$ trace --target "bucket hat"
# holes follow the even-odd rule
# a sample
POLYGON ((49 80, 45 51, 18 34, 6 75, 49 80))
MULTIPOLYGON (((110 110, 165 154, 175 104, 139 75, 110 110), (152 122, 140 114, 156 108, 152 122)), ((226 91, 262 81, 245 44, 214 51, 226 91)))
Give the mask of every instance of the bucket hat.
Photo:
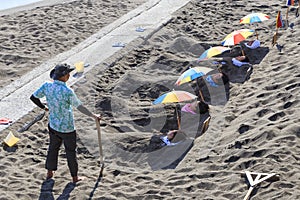
POLYGON ((57 65, 56 65, 54 69, 51 70, 50 74, 50 78, 54 79, 55 80, 56 80, 62 77, 63 76, 64 76, 74 70, 76 68, 69 66, 71 65, 65 64, 59 64, 57 65))

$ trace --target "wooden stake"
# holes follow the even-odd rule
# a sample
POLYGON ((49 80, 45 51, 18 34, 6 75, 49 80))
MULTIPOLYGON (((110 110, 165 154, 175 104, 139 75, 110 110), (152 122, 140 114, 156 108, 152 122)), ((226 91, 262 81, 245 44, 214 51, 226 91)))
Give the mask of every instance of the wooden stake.
POLYGON ((272 42, 272 46, 274 46, 277 42, 278 29, 277 27, 275 34, 273 36, 272 42))

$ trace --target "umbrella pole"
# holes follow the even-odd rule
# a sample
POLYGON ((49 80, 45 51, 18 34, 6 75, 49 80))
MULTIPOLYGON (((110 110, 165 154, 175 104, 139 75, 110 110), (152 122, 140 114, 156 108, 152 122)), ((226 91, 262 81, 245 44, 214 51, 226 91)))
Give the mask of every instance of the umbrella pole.
POLYGON ((255 28, 256 38, 258 41, 258 34, 256 29, 255 28))
POLYGON ((201 98, 202 102, 204 102, 204 98, 201 90, 199 87, 199 94, 201 98))
POLYGON ((257 41, 258 39, 258 31, 257 33, 258 24, 257 23, 255 24, 254 25, 256 37, 257 41))
POLYGON ((176 104, 175 109, 177 118, 178 130, 180 129, 180 121, 178 113, 177 105, 176 104))
MULTIPOLYGON (((204 99, 201 89, 198 83, 199 82, 196 82, 198 86, 199 90, 199 94, 202 102, 205 102, 204 99)), ((201 76, 202 80, 204 80, 203 77, 202 75, 202 78, 201 76)))
POLYGON ((100 120, 96 119, 96 124, 98 136, 99 151, 100 155, 100 175, 102 176, 104 166, 103 157, 103 152, 101 138, 100 122, 100 120))
POLYGON ((245 53, 242 47, 242 45, 239 45, 243 56, 245 56, 245 53))

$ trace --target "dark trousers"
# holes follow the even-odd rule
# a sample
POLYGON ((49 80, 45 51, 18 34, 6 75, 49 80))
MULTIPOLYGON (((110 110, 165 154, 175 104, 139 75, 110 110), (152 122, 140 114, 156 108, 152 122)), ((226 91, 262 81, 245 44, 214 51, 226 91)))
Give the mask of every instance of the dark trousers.
POLYGON ((53 129, 48 125, 50 140, 46 162, 46 169, 50 170, 55 171, 57 170, 59 149, 63 141, 64 145, 67 159, 69 169, 72 177, 77 176, 78 169, 78 165, 76 155, 76 131, 71 132, 69 133, 65 133, 59 132, 53 129))

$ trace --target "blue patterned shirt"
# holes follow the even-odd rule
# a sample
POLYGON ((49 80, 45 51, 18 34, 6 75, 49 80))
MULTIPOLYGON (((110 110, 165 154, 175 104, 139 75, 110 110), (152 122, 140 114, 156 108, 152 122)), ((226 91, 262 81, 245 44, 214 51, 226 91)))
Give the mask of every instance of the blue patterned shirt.
POLYGON ((56 131, 65 133, 74 131, 75 129, 73 113, 72 106, 76 107, 76 108, 82 104, 80 100, 77 97, 73 90, 66 85, 66 83, 58 80, 54 80, 54 82, 47 82, 43 84, 40 88, 36 90, 33 94, 36 98, 41 98, 46 97, 47 103, 49 110, 49 119, 50 127, 56 131))

